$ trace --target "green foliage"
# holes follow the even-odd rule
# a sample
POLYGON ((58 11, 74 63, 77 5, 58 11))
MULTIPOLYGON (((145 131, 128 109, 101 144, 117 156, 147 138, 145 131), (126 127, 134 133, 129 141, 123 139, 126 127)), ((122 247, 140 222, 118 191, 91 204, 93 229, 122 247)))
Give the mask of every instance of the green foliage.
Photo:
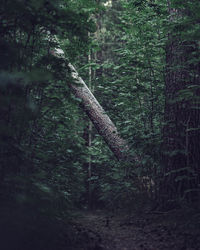
MULTIPOLYGON (((0 121, 0 199, 1 203, 0 218, 0 227, 5 229, 1 234, 1 248, 10 250, 15 248, 32 249, 64 249, 57 244, 61 239, 55 236, 62 228, 64 220, 69 220, 72 215, 72 210, 77 207, 85 190, 84 182, 86 177, 83 168, 85 154, 84 143, 82 136, 85 121, 77 106, 77 101, 72 96, 66 83, 68 79, 67 73, 61 62, 49 54, 50 49, 56 47, 55 36, 60 36, 66 40, 65 51, 69 51, 68 57, 76 58, 87 50, 90 44, 87 32, 92 32, 96 29, 93 21, 88 19, 96 6, 89 1, 84 1, 88 8, 87 10, 73 1, 22 1, 16 0, 14 1, 2 1, 0 7, 1 18, 0 39, 0 121), (14 242, 8 245, 8 237, 14 242), (33 239, 38 235, 42 235, 37 239, 33 239), (5 240, 2 242, 2 234, 5 240)), ((68 230, 66 226, 66 235, 68 230)))
MULTIPOLYGON (((186 156, 193 158, 188 154, 187 149, 163 150, 162 145, 163 126, 167 125, 171 128, 177 125, 171 120, 163 124, 166 103, 178 104, 187 111, 191 109, 197 113, 199 109, 199 82, 190 84, 189 77, 183 80, 188 83, 186 87, 178 89, 175 96, 166 100, 165 90, 166 80, 166 54, 169 44, 168 37, 169 33, 180 38, 178 45, 182 49, 178 51, 185 60, 183 63, 176 60, 168 68, 174 73, 184 69, 190 77, 196 78, 199 62, 199 22, 199 1, 171 1, 172 5, 184 14, 170 22, 166 1, 113 1, 112 7, 104 7, 105 1, 79 0, 51 0, 47 1, 3 0, 0 6, 1 25, 0 31, 0 184, 1 218, 5 218, 2 225, 11 225, 15 228, 28 227, 30 242, 36 242, 30 236, 45 225, 51 228, 49 236, 42 232, 46 241, 62 227, 59 222, 69 218, 75 208, 82 208, 88 206, 88 193, 91 192, 93 207, 120 208, 142 207, 149 198, 160 200, 158 192, 165 180, 175 179, 171 188, 175 194, 179 189, 184 189, 182 201, 188 198, 188 193, 199 192, 199 186, 184 187, 185 183, 192 183, 197 175, 198 163, 193 164, 163 171, 163 167, 160 163, 163 152, 169 160, 178 155, 181 159, 186 156), (61 46, 68 60, 76 64, 82 77, 88 82, 98 100, 119 129, 120 133, 129 143, 134 161, 118 163, 95 130, 88 131, 88 119, 79 109, 81 101, 72 95, 67 84, 72 80, 62 60, 50 55, 51 49, 61 46), (88 165, 91 165, 92 173, 88 178, 88 165), (62 42, 58 46, 56 36, 62 42), (9 211, 14 214, 9 220, 9 211), (53 230, 54 223, 59 227, 53 230), (89 146, 89 132, 91 141, 89 146), (191 52, 184 54, 186 50, 191 52)), ((195 137, 199 132, 199 126, 187 126, 187 120, 180 125, 185 128, 185 133, 195 137)), ((52 245, 35 246, 34 249, 55 249, 59 236, 52 245)))

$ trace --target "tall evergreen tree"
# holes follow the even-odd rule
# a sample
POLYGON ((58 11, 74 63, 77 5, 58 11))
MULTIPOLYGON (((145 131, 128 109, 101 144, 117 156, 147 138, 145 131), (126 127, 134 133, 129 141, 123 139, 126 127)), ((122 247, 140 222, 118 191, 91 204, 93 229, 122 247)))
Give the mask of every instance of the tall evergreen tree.
POLYGON ((166 49, 166 65, 165 88, 165 115, 164 119, 165 123, 163 133, 163 145, 164 153, 163 157, 164 177, 164 182, 162 183, 161 194, 165 201, 169 200, 173 201, 179 198, 197 199, 199 190, 200 178, 199 164, 200 160, 200 149, 199 145, 200 137, 200 104, 199 100, 200 90, 200 70, 198 37, 195 33, 198 21, 196 12, 193 6, 198 6, 198 1, 191 1, 180 3, 180 1, 169 1, 168 4, 170 29, 166 49))

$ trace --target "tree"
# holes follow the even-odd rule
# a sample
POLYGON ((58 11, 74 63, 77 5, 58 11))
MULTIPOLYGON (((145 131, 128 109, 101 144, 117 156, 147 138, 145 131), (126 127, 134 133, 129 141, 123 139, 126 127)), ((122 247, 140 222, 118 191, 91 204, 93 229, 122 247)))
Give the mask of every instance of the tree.
MULTIPOLYGON (((68 204, 77 203, 84 190, 84 185, 76 183, 83 183, 84 173, 81 166, 85 153, 81 136, 83 125, 82 116, 76 107, 74 98, 72 98, 69 90, 62 80, 61 66, 55 64, 55 58, 51 58, 49 50, 55 44, 46 37, 61 34, 65 41, 69 56, 76 58, 82 53, 88 50, 89 45, 88 32, 92 32, 96 29, 93 21, 89 19, 90 13, 94 13, 98 10, 95 3, 90 1, 67 1, 20 1, 2 1, 0 7, 0 16, 2 23, 0 30, 1 57, 0 62, 0 97, 1 102, 0 113, 0 159, 1 197, 7 194, 7 186, 12 189, 7 199, 15 200, 18 191, 15 187, 15 183, 19 182, 25 197, 24 204, 32 196, 26 192, 27 185, 33 185, 47 186, 57 191, 58 196, 63 197, 63 201, 68 204), (46 178, 40 178, 41 174, 45 173, 46 178), (28 178, 29 182, 24 183, 24 179, 28 178), (59 177, 62 171, 62 178, 59 177), (76 189, 73 185, 77 185, 76 189)), ((38 189, 35 193, 40 197, 38 189)))
POLYGON ((161 196, 165 201, 172 201, 185 198, 189 200, 197 199, 199 190, 200 176, 199 168, 200 156, 200 149, 199 145, 200 137, 200 104, 199 100, 200 88, 199 84, 200 80, 200 72, 198 36, 194 35, 197 23, 197 11, 193 8, 199 6, 198 1, 183 3, 176 1, 168 1, 169 15, 169 21, 172 28, 169 33, 166 48, 166 63, 165 86, 165 114, 164 119, 165 123, 163 133, 163 145, 164 155, 163 153, 164 180, 161 186, 161 196))
MULTIPOLYGON (((81 99, 81 105, 94 125, 98 132, 104 139, 118 160, 125 160, 127 157, 128 146, 126 142, 119 135, 117 129, 104 110, 98 102, 94 96, 81 77, 79 77, 78 73, 72 64, 68 63, 67 67, 69 68, 73 81, 68 83, 77 98, 81 99)), ((54 56, 58 56, 64 53, 61 49, 56 49, 51 52, 54 56)))

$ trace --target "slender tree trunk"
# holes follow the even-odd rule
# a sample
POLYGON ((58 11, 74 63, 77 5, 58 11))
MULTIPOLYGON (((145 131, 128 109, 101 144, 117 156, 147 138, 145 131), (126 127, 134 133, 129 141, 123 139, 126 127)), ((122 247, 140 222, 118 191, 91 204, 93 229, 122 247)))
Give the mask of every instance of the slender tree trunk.
MULTIPOLYGON (((90 151, 92 144, 92 123, 89 119, 88 132, 88 145, 89 151, 88 168, 88 199, 89 209, 93 208, 92 207, 92 189, 91 185, 92 169, 92 160, 90 151)), ((92 71, 91 64, 89 67, 89 88, 92 92, 92 71)), ((91 52, 90 50, 88 57, 88 63, 90 64, 91 62, 91 52)))

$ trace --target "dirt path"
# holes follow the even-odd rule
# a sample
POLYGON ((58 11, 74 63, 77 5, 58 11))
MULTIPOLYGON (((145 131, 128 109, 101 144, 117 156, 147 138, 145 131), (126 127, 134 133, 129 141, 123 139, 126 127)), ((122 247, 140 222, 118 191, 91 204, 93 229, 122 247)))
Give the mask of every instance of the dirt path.
POLYGON ((93 250, 199 250, 200 246, 198 242, 198 235, 193 235, 189 232, 183 232, 181 233, 177 231, 176 225, 172 226, 170 223, 170 228, 158 220, 156 216, 148 216, 144 217, 132 216, 106 216, 105 213, 98 211, 100 212, 86 213, 81 217, 77 221, 79 229, 77 229, 87 236, 88 246, 82 249, 93 250))

